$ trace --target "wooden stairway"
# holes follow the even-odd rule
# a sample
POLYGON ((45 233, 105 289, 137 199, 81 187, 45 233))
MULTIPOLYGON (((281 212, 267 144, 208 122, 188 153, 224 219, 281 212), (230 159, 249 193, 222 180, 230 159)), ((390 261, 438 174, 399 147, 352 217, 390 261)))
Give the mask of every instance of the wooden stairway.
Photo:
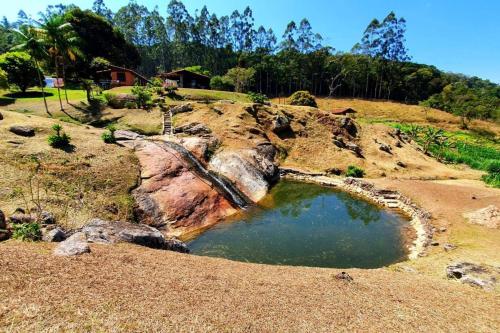
POLYGON ((165 111, 163 114, 163 132, 162 130, 163 135, 173 135, 174 133, 174 131, 172 121, 172 115, 170 111, 165 111))

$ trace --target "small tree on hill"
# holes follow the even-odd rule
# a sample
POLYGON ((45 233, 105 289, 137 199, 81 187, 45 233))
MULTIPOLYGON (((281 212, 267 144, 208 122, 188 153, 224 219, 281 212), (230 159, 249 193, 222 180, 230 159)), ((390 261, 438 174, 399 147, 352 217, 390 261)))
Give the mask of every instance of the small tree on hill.
POLYGON ((230 69, 224 77, 230 82, 234 85, 236 92, 246 92, 250 85, 252 84, 256 70, 252 68, 235 67, 235 68, 230 69))
POLYGON ((24 94, 29 87, 36 86, 38 71, 29 54, 25 52, 10 52, 0 55, 0 68, 7 73, 8 83, 16 85, 24 94))

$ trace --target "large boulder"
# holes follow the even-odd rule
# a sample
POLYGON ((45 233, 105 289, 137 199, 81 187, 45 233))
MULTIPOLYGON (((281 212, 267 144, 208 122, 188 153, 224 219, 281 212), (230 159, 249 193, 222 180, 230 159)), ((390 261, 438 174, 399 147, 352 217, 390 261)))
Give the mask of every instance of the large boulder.
POLYGON ((176 127, 175 130, 176 133, 181 133, 189 135, 200 136, 205 136, 210 134, 213 132, 205 125, 197 122, 193 122, 182 126, 176 127))
POLYGON ((239 150, 224 150, 216 154, 211 160, 209 164, 209 169, 214 172, 228 179, 242 192, 250 199, 254 202, 260 201, 267 193, 269 189, 270 183, 276 181, 279 176, 279 170, 269 159, 263 156, 253 149, 241 149, 239 150))
POLYGON ((61 242, 65 240, 67 236, 63 229, 59 227, 53 226, 55 227, 46 228, 42 228, 41 233, 42 231, 42 241, 47 242, 61 242))
POLYGON ((3 212, 3 211, 0 210, 0 229, 6 229, 7 227, 7 225, 5 215, 3 212))
POLYGON ((81 232, 77 232, 67 239, 59 244, 54 250, 54 254, 58 256, 74 256, 92 252, 91 251, 87 241, 85 234, 81 232))
POLYGON ((15 125, 10 127, 9 131, 17 135, 25 137, 31 137, 35 136, 35 130, 33 127, 27 126, 19 126, 15 125))
POLYGON ((271 128, 273 132, 278 133, 280 133, 288 131, 291 129, 290 123, 290 119, 286 116, 283 114, 277 114, 273 119, 271 128))
POLYGON ((87 225, 82 228, 81 232, 85 234, 87 241, 93 243, 110 244, 122 242, 131 243, 152 248, 160 249, 165 248, 166 242, 165 238, 159 230, 143 224, 136 224, 124 222, 109 222, 98 219, 93 219, 87 225))
POLYGON ((215 224, 225 217, 235 213, 236 211, 231 202, 223 196, 211 182, 199 175, 191 162, 178 150, 166 143, 154 142, 143 140, 136 140, 134 147, 141 166, 141 185, 132 192, 136 202, 135 211, 140 221, 161 230, 171 236, 175 236, 215 224))
POLYGON ((178 139, 178 143, 192 153, 198 160, 202 161, 206 161, 210 158, 212 153, 216 150, 220 142, 214 137, 208 136, 206 137, 185 137, 178 139))
POLYGON ((23 209, 19 208, 9 217, 9 219, 10 223, 15 224, 31 223, 35 221, 35 217, 31 214, 30 213, 26 213, 23 209))
POLYGON ((192 111, 193 110, 193 106, 189 103, 185 103, 180 105, 174 106, 170 109, 170 112, 174 115, 179 113, 183 113, 192 111))
POLYGON ((2 241, 8 239, 10 236, 10 232, 11 231, 7 230, 7 225, 4 213, 0 210, 0 241, 2 241))

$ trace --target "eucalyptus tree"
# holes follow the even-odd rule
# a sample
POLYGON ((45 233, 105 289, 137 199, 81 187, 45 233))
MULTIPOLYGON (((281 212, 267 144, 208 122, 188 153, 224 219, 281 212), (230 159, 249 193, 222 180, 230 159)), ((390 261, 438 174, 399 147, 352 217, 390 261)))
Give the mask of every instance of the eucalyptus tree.
POLYGON ((46 45, 46 40, 33 31, 33 28, 28 26, 23 26, 19 29, 14 30, 20 43, 12 48, 14 50, 21 50, 25 51, 30 54, 34 62, 37 69, 39 84, 42 91, 42 95, 46 112, 51 116, 48 107, 44 87, 44 83, 42 79, 42 70, 40 66, 40 62, 45 60, 48 56, 46 45))

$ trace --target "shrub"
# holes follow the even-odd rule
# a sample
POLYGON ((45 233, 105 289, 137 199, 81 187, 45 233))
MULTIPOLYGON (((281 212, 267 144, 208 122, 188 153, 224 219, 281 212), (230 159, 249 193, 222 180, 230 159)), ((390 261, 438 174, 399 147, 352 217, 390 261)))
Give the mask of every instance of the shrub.
POLYGON ((163 87, 163 85, 164 81, 161 78, 155 77, 150 80, 150 83, 148 83, 148 87, 163 87))
POLYGON ((127 101, 126 103, 125 101, 124 107, 128 109, 136 109, 137 107, 137 103, 132 101, 127 101))
POLYGON ((263 104, 269 100, 267 96, 263 94, 251 92, 249 92, 248 95, 249 98, 252 102, 260 104, 263 104))
POLYGON ((56 133, 54 134, 53 134, 48 137, 48 144, 54 148, 64 148, 69 146, 71 141, 71 137, 64 132, 62 132, 62 126, 58 124, 56 124, 52 126, 52 130, 56 133))
POLYGON ((312 95, 307 91, 297 91, 290 96, 290 104, 292 105, 305 106, 317 107, 317 104, 315 99, 313 95, 312 95))
POLYGON ((351 165, 347 167, 346 175, 347 177, 362 178, 363 178, 365 174, 364 170, 356 166, 351 165))
POLYGON ((220 76, 213 76, 210 81, 210 85, 211 89, 215 90, 228 91, 232 91, 234 90, 234 86, 233 82, 229 78, 220 76))
POLYGON ((115 143, 116 141, 114 134, 116 130, 116 127, 112 124, 111 124, 106 127, 107 131, 102 134, 101 137, 105 143, 110 144, 115 143))
POLYGON ((151 102, 151 94, 147 88, 137 85, 132 88, 132 93, 136 98, 136 102, 139 107, 146 108, 149 106, 149 102, 151 102))
POLYGON ((33 223, 13 224, 12 225, 13 232, 12 237, 15 239, 26 241, 36 241, 41 239, 41 234, 40 225, 35 222, 31 222, 33 223))
POLYGON ((0 89, 8 89, 8 76, 6 72, 0 68, 0 89))

